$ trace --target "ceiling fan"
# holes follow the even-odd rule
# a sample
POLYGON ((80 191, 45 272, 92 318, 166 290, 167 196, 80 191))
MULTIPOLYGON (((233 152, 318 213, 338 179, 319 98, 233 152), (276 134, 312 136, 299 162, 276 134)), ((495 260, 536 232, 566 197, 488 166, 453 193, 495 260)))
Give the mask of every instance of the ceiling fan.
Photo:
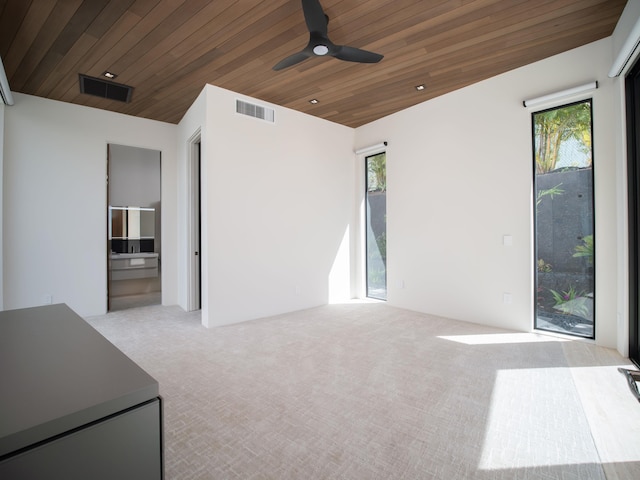
POLYGON ((310 34, 309 44, 301 51, 283 59, 273 67, 273 70, 278 71, 289 67, 299 63, 313 56, 331 56, 341 60, 353 62, 366 63, 378 63, 383 57, 383 55, 368 51, 344 45, 336 45, 330 41, 327 35, 328 16, 324 12, 319 0, 302 0, 302 6, 306 23, 310 34))

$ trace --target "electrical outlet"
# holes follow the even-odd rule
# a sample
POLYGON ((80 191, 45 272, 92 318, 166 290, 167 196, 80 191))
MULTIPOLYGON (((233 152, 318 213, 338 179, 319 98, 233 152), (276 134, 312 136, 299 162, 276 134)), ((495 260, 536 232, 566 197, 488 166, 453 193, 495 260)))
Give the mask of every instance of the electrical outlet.
POLYGON ((509 293, 503 293, 503 303, 506 305, 512 304, 512 295, 509 293))
POLYGON ((53 299, 51 294, 45 294, 44 297, 44 304, 52 304, 53 299))

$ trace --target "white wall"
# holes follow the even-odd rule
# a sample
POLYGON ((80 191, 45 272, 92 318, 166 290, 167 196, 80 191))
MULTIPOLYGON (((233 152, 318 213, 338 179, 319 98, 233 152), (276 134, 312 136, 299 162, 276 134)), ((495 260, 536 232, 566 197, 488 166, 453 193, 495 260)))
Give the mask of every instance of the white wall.
POLYGON ((616 262, 619 245, 616 222, 616 138, 618 83, 606 77, 612 58, 611 38, 600 41, 518 69, 421 104, 356 129, 356 145, 360 147, 387 139, 388 233, 388 300, 392 305, 458 319, 526 331, 532 328, 533 307, 532 188, 531 112, 522 106, 522 100, 595 80, 600 81, 600 88, 593 93, 596 248, 596 336, 598 344, 617 347, 617 291, 620 274, 616 262), (503 247, 503 235, 513 236, 513 247, 503 247), (512 305, 503 304, 503 292, 512 294, 512 305))
POLYGON ((162 151, 163 257, 163 305, 177 303, 176 164, 176 126, 169 124, 14 93, 15 105, 5 110, 4 177, 4 308, 11 309, 44 304, 46 295, 51 295, 54 303, 64 302, 81 315, 94 315, 106 312, 107 273, 106 170, 107 143, 113 143, 162 151))
POLYGON ((352 165, 353 129, 273 105, 243 98, 275 109, 276 123, 272 124, 235 113, 236 93, 207 85, 205 123, 202 133, 203 233, 203 296, 208 299, 207 311, 202 320, 208 326, 221 325, 314 306, 350 297, 349 262, 349 235, 352 230, 352 197, 354 178, 352 165))

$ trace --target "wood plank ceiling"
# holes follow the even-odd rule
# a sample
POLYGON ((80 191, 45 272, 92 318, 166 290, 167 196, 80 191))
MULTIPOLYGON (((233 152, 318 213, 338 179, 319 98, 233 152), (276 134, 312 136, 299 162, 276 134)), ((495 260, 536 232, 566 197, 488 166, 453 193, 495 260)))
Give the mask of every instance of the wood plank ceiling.
POLYGON ((302 49, 307 44, 308 34, 299 0, 0 0, 0 53, 12 91, 173 123, 177 123, 207 83, 352 127, 356 127, 424 101, 518 67, 611 35, 626 0, 320 0, 329 18, 329 37, 335 44, 344 44, 384 54, 384 59, 378 64, 357 64, 326 57, 315 57, 276 73, 271 67, 283 58, 302 49), (78 73, 99 77, 107 70, 119 75, 114 81, 135 87, 131 102, 127 104, 79 93, 78 73), (418 93, 414 86, 425 83, 426 88, 418 93))

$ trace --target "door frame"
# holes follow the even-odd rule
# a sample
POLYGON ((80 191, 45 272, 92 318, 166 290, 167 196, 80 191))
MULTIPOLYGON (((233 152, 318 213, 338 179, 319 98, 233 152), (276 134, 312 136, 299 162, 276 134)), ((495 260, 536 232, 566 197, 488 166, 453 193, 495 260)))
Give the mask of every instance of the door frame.
MULTIPOLYGON (((106 234, 106 254, 105 258, 106 268, 106 281, 107 285, 106 292, 106 312, 111 312, 111 270, 110 266, 111 247, 108 233, 106 234)), ((111 143, 106 143, 107 151, 107 156, 105 177, 106 183, 106 232, 110 231, 110 221, 111 221, 109 213, 110 199, 110 184, 111 178, 110 179, 111 143)))
POLYGON ((193 311, 200 310, 202 306, 202 284, 201 277, 202 271, 201 236, 201 132, 199 128, 188 140, 187 183, 187 246, 187 311, 193 311))
POLYGON ((639 244, 640 238, 640 87, 640 61, 631 68, 625 79, 625 90, 627 141, 627 182, 628 210, 628 298, 629 306, 629 359, 640 367, 640 263, 640 248, 639 244))

